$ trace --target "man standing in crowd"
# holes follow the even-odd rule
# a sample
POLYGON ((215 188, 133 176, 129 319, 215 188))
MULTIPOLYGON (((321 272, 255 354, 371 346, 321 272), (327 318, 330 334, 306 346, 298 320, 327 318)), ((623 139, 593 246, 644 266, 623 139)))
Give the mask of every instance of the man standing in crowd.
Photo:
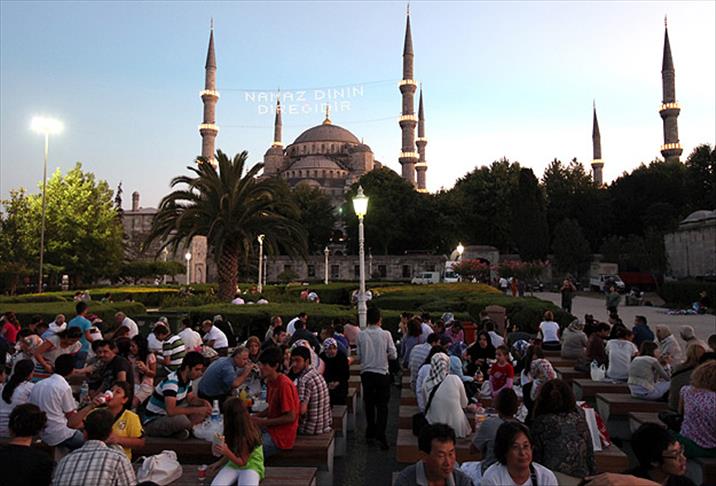
POLYGON ((378 440, 382 450, 388 450, 386 431, 391 379, 390 380, 388 360, 393 360, 397 358, 397 352, 390 332, 383 330, 380 309, 372 307, 367 310, 367 328, 359 334, 357 352, 361 367, 361 378, 367 425, 366 434, 366 441, 378 440))
POLYGON ((90 344, 93 339, 90 331, 92 324, 86 317, 89 308, 87 303, 83 301, 78 301, 75 307, 76 311, 76 315, 68 324, 68 328, 77 327, 81 329, 82 333, 80 340, 82 346, 79 352, 76 353, 75 368, 83 368, 90 350, 90 344))
POLYGON ((171 373, 157 385, 147 404, 143 420, 145 432, 150 436, 165 437, 172 437, 180 439, 189 439, 192 426, 200 423, 211 414, 212 408, 211 403, 193 396, 192 381, 200 378, 204 372, 205 360, 199 352, 189 352, 183 359, 178 370, 171 373))
POLYGON ((305 435, 317 435, 330 431, 332 423, 332 414, 328 387, 323 377, 310 363, 311 352, 305 347, 299 346, 291 351, 291 367, 296 379, 298 396, 300 403, 300 418, 298 433, 305 435))
POLYGON ((279 367, 283 359, 281 350, 275 347, 269 347, 259 354, 259 367, 263 378, 267 385, 267 393, 268 409, 251 416, 255 424, 262 428, 262 437, 264 457, 274 455, 281 450, 292 449, 296 438, 300 413, 300 405, 296 386, 287 376, 279 372, 279 367))
POLYGON ((253 366, 249 359, 249 354, 248 349, 242 346, 238 346, 233 352, 230 357, 221 357, 214 361, 208 368, 204 374, 199 384, 198 394, 200 398, 207 400, 212 404, 214 400, 218 400, 222 404, 229 397, 234 389, 236 389, 246 382, 253 368, 253 366))
POLYGON ((83 446, 61 459, 58 464, 53 477, 53 485, 92 486, 102 485, 123 486, 133 486, 137 483, 134 470, 127 457, 121 449, 111 448, 107 446, 106 442, 110 436, 114 422, 114 417, 108 409, 100 409, 92 412, 85 418, 85 435, 87 440, 83 446))

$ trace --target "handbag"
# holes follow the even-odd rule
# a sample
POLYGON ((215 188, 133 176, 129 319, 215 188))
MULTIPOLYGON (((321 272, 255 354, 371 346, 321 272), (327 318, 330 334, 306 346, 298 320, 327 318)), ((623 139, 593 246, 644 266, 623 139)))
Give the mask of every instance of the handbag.
POLYGON ((164 450, 159 454, 147 457, 142 457, 138 460, 142 462, 137 472, 136 478, 138 483, 147 481, 155 483, 161 486, 168 485, 182 477, 182 467, 178 462, 176 453, 171 450, 164 450))
POLYGON ((412 430, 414 435, 419 436, 420 432, 424 426, 429 425, 429 424, 426 418, 426 415, 431 405, 434 396, 437 390, 442 383, 442 381, 432 389, 424 412, 419 412, 413 415, 412 420, 412 430))

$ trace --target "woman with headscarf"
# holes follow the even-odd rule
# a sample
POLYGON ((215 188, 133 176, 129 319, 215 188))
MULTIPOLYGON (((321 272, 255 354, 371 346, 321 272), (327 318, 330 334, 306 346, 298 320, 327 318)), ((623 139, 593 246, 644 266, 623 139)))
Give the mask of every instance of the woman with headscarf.
POLYGON ((662 355, 667 355, 671 356, 673 365, 677 365, 682 363, 684 358, 681 347, 677 339, 672 334, 668 327, 664 325, 656 325, 655 330, 660 350, 662 355))
POLYGON ((466 437, 473 431, 463 409, 468 405, 468 401, 463 384, 458 376, 449 374, 449 365, 450 359, 446 353, 436 353, 431 360, 430 374, 423 385, 423 389, 428 398, 425 416, 429 424, 441 423, 449 425, 455 432, 457 438, 466 437), (433 399, 429 400, 432 393, 433 399))
POLYGON ((557 378, 557 374, 548 360, 541 358, 532 361, 530 367, 530 376, 532 381, 523 386, 523 402, 528 412, 526 422, 529 424, 532 418, 532 411, 536 400, 543 385, 549 381, 557 378))
POLYGON ((586 354, 586 350, 588 339, 583 330, 585 325, 576 319, 569 324, 569 325, 562 334, 561 339, 562 347, 560 353, 563 358, 580 360, 584 360, 586 354))
POLYGON ((347 356, 339 349, 336 339, 328 337, 323 342, 323 351, 320 356, 325 364, 324 378, 328 386, 331 405, 345 405, 348 391, 348 384, 350 373, 350 368, 347 356))
POLYGON ((468 360, 467 375, 474 375, 478 370, 482 372, 483 376, 486 377, 490 366, 488 360, 495 360, 495 348, 492 344, 489 334, 483 331, 478 334, 476 341, 465 351, 466 359, 468 360))

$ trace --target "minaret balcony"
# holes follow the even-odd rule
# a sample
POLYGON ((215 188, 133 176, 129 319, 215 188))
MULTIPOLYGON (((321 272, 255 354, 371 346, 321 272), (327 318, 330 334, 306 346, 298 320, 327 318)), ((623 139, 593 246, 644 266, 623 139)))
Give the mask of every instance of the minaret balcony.
POLYGON ((205 89, 200 92, 200 97, 214 97, 218 99, 220 96, 218 91, 214 90, 209 90, 205 89))
POLYGON ((417 137, 416 139, 416 143, 427 143, 428 141, 429 140, 425 137, 417 137))
POLYGON ((426 162, 419 162, 415 164, 415 165, 416 170, 423 169, 421 170, 426 170, 427 168, 428 167, 426 162))
POLYGON ((425 188, 417 188, 416 191, 420 193, 428 193, 429 191, 425 188))
POLYGON ((415 80, 411 79, 403 79, 399 81, 399 86, 409 85, 416 86, 417 88, 417 83, 415 80))
POLYGON ((683 148, 681 144, 677 142, 678 143, 669 143, 661 145, 660 151, 674 150, 683 150, 683 148))
POLYGON ((199 131, 205 130, 218 132, 220 130, 219 129, 218 125, 210 123, 203 123, 199 125, 199 131))
POLYGON ((660 106, 660 110, 658 111, 676 110, 680 110, 681 108, 680 104, 677 102, 671 102, 667 103, 662 103, 660 106))
POLYGON ((417 116, 414 114, 404 114, 406 115, 401 115, 399 118, 399 122, 406 121, 410 121, 417 122, 417 116))
POLYGON ((407 158, 418 159, 420 155, 416 152, 410 151, 409 152, 401 151, 400 154, 399 158, 404 159, 402 158, 407 158))
POLYGON ((594 159, 591 161, 591 165, 594 166, 600 166, 600 167, 604 165, 604 163, 602 159, 594 159))

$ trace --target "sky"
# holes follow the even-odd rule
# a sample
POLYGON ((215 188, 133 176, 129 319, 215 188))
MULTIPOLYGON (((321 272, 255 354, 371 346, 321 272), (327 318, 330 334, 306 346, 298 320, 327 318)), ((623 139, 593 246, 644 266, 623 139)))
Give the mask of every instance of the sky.
MULTIPOLYGON (((42 177, 43 139, 29 129, 33 115, 50 115, 63 121, 65 131, 50 138, 48 172, 69 170, 78 161, 114 188, 122 181, 125 207, 129 207, 132 192, 140 191, 142 207, 156 206, 175 175, 183 174, 202 149, 198 129, 202 116, 201 92, 211 18, 214 22, 219 98, 217 147, 230 154, 248 150, 250 163, 260 162, 273 139, 272 98, 280 88, 284 100, 283 143, 287 145, 305 130, 322 122, 325 100, 332 99, 332 122, 349 130, 371 147, 376 159, 398 172, 401 135, 398 124, 406 2, 189 2, 18 2, 0 1, 0 198, 7 198, 11 189, 22 187, 35 192, 42 177)), ((425 100, 429 191, 447 188, 470 171, 504 156, 534 170, 538 177, 554 157, 566 162, 575 157, 587 166, 592 157, 592 104, 595 99, 599 119, 605 182, 659 157, 663 135, 660 114, 664 18, 667 14, 676 78, 676 95, 683 108, 678 121, 684 159, 700 143, 716 144, 716 1, 555 2, 445 2, 413 1, 410 5, 416 80, 422 83, 425 100)))

